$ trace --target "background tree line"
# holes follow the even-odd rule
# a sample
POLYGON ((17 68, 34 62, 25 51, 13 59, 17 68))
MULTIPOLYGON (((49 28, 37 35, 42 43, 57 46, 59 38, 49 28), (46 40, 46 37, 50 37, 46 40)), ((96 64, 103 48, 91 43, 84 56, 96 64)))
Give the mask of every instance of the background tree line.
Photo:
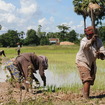
POLYGON ((47 45, 51 44, 49 42, 49 38, 59 38, 61 43, 61 41, 67 41, 74 42, 74 43, 79 41, 78 36, 79 34, 74 31, 76 30, 69 30, 70 27, 69 27, 65 25, 61 25, 57 26, 59 28, 60 32, 42 32, 41 30, 42 26, 40 25, 39 24, 38 29, 37 31, 33 29, 27 30, 26 34, 26 38, 24 38, 25 33, 23 31, 19 32, 14 30, 8 30, 7 33, 5 33, 1 35, 0 36, 0 45, 1 47, 5 47, 9 46, 11 47, 15 47, 18 45, 15 43, 22 43, 22 44, 27 46, 32 45, 36 45, 34 46, 41 45, 47 45))
MULTIPOLYGON (((85 35, 83 34, 79 34, 75 32, 77 31, 73 30, 70 30, 70 27, 67 26, 63 24, 61 25, 59 25, 57 26, 60 31, 58 32, 42 32, 41 30, 42 26, 40 25, 39 24, 38 29, 37 31, 33 29, 27 30, 26 34, 26 38, 24 38, 25 33, 23 31, 19 32, 14 30, 8 30, 7 33, 5 33, 1 35, 0 36, 0 45, 1 47, 5 47, 9 46, 11 47, 15 47, 18 45, 15 43, 22 43, 22 45, 29 46, 46 45, 50 45, 49 38, 59 38, 60 42, 65 41, 67 41, 75 43, 79 43, 80 39, 85 35)), ((104 42, 105 42, 105 26, 100 27, 98 28, 99 32, 99 35, 104 42)))
MULTIPOLYGON (((13 47, 17 46, 16 43, 22 43, 24 45, 37 45, 35 46, 40 45, 47 45, 51 44, 49 42, 49 38, 59 38, 60 42, 64 41, 68 41, 76 43, 79 43, 80 39, 85 35, 83 34, 79 34, 75 32, 77 31, 73 30, 70 30, 70 27, 67 26, 63 24, 57 26, 60 31, 61 32, 43 32, 41 31, 42 27, 43 26, 39 25, 37 30, 32 29, 28 30, 27 30, 26 34, 26 38, 24 38, 25 33, 23 31, 19 32, 18 32, 14 30, 8 30, 8 32, 1 35, 0 36, 0 46, 2 47, 6 47, 8 46, 13 47)), ((102 25, 102 20, 104 20, 105 18, 105 0, 73 0, 74 10, 78 15, 82 15, 84 22, 84 30, 86 27, 86 18, 89 17, 90 17, 93 24, 91 25, 95 26, 98 26, 99 24, 102 25), (98 8, 94 7, 90 8, 90 4, 94 5, 100 7, 98 8), (91 10, 92 10, 94 15, 92 16, 91 15, 91 10), (92 17, 94 18, 93 20, 92 17)), ((99 27, 98 28, 98 34, 104 43, 105 41, 105 26, 101 26, 99 27)), ((0 29, 1 31, 2 27, 0 24, 0 29)))

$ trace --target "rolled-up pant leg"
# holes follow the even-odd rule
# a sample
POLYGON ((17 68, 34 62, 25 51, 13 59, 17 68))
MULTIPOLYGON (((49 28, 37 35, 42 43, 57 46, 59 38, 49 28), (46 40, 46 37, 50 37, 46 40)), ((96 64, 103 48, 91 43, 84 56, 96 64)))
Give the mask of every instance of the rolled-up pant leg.
POLYGON ((94 69, 89 70, 89 69, 83 66, 77 66, 79 71, 80 77, 81 79, 83 84, 88 81, 90 81, 90 84, 93 85, 94 83, 95 78, 95 74, 94 69))

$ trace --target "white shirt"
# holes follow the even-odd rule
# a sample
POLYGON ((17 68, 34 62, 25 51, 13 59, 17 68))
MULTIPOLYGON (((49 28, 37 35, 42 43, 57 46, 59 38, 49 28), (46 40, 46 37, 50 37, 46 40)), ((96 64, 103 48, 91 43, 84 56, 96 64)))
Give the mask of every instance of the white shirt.
POLYGON ((97 37, 96 42, 95 41, 92 45, 92 39, 88 40, 85 36, 81 41, 80 44, 80 48, 76 56, 76 64, 87 67, 90 71, 91 70, 91 66, 93 63, 96 70, 96 61, 97 55, 96 57, 96 52, 99 51, 103 53, 105 56, 105 50, 101 40, 97 37))

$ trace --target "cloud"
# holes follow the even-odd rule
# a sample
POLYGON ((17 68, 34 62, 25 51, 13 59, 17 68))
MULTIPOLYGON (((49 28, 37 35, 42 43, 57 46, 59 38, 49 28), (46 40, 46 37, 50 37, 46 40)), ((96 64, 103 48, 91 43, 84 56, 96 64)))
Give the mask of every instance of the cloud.
POLYGON ((84 22, 82 21, 81 20, 79 24, 79 21, 78 24, 74 24, 74 22, 72 21, 68 21, 70 22, 64 22, 60 24, 62 25, 63 24, 71 28, 70 29, 70 30, 74 30, 78 33, 83 33, 84 31, 83 32, 84 28, 84 22))
MULTIPOLYGON (((66 24, 70 27, 72 27, 69 29, 73 29, 77 31, 75 32, 83 32, 81 31, 83 28, 83 24, 82 22, 78 22, 78 24, 74 24, 74 22, 73 21, 69 21, 69 19, 64 21, 65 22, 62 22, 64 18, 64 17, 60 16, 65 14, 60 14, 59 16, 59 12, 57 8, 57 11, 50 11, 54 8, 46 8, 48 4, 48 7, 49 7, 48 3, 47 5, 42 4, 40 6, 40 2, 36 0, 18 0, 19 2, 19 6, 15 5, 14 5, 11 3, 6 3, 5 0, 0 0, 0 23, 2 26, 2 30, 0 32, 3 31, 10 30, 8 29, 13 29, 13 30, 15 29, 19 31, 23 31, 25 32, 29 29, 33 29, 37 30, 38 25, 42 25, 42 31, 49 32, 56 32, 60 30, 56 27, 61 24, 66 24), (58 13, 56 16, 55 13, 56 12, 58 11, 58 13)), ((60 2, 63 0, 57 0, 56 1, 60 2)), ((56 8, 58 4, 57 2, 56 6, 56 8)), ((66 16, 66 18, 68 17, 70 16, 66 16)), ((61 13, 61 10, 60 11, 61 13)))
POLYGON ((42 26, 42 30, 48 32, 56 32, 57 31, 54 17, 52 15, 49 19, 45 18, 45 17, 39 20, 38 23, 38 24, 42 26))
POLYGON ((50 22, 53 23, 54 21, 54 17, 51 16, 50 18, 50 22))
POLYGON ((44 26, 45 25, 47 21, 46 18, 43 18, 39 20, 38 23, 40 25, 44 26))
POLYGON ((6 23, 4 22, 11 23, 13 23, 11 22, 16 20, 15 14, 14 16, 14 12, 16 8, 13 4, 4 2, 3 0, 0 0, 0 22, 3 23, 3 22, 6 23))
POLYGON ((2 0, 0 0, 0 11, 3 12, 1 11, 8 12, 13 12, 15 10, 15 6, 10 3, 7 3, 2 0))
POLYGON ((21 7, 19 10, 19 12, 25 15, 33 15, 36 11, 37 13, 37 7, 38 9, 37 3, 33 0, 22 0, 20 1, 21 7))
POLYGON ((34 29, 36 24, 37 26, 37 20, 39 17, 40 15, 41 17, 40 10, 39 8, 38 10, 38 6, 36 2, 34 1, 36 0, 20 0, 20 8, 10 3, 6 3, 5 1, 1 0, 0 1, 0 24, 1 24, 3 28, 2 28, 1 32, 3 32, 10 29, 15 29, 19 31, 24 31, 26 32, 28 28, 29 27, 33 27, 34 29))
POLYGON ((76 26, 78 27, 76 28, 80 28, 84 26, 84 21, 80 21, 80 24, 76 26))
MULTIPOLYGON (((47 32, 56 32, 60 31, 57 27, 57 23, 56 25, 55 22, 54 17, 49 17, 51 18, 47 19, 45 17, 41 19, 38 21, 38 24, 42 26, 42 30, 47 32), (43 29, 44 29, 45 30, 43 30, 43 29)), ((78 24, 74 24, 74 22, 72 21, 68 21, 70 22, 61 22, 63 23, 59 24, 58 25, 62 25, 63 24, 71 28, 70 29, 70 30, 74 30, 78 33, 83 33, 84 31, 83 32, 84 28, 84 22, 82 21, 81 20, 79 24, 79 21, 78 24)))
POLYGON ((2 14, 2 16, 5 22, 6 21, 7 23, 11 23, 16 22, 16 18, 15 15, 8 13, 6 14, 2 14))

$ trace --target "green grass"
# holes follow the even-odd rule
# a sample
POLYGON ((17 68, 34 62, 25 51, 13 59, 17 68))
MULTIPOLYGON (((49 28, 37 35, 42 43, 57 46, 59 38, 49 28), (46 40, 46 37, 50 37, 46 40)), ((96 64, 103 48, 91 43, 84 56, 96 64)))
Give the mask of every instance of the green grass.
MULTIPOLYGON (((47 56, 49 63, 49 71, 50 69, 53 73, 58 74, 67 74, 69 73, 76 72, 78 71, 76 65, 75 66, 75 61, 76 53, 78 52, 79 46, 75 45, 67 46, 52 45, 50 45, 52 46, 43 46, 27 47, 23 46, 21 49, 21 53, 31 52, 35 52, 37 56, 38 55, 43 55, 47 56)), ((93 89, 105 89, 105 84, 104 79, 105 69, 104 67, 105 63, 104 59, 103 61, 101 60, 97 60, 97 67, 98 65, 97 73, 96 77, 95 84, 93 87, 93 89)), ((3 57, 3 59, 9 59, 17 56, 16 48, 0 48, 1 51, 1 49, 5 50, 6 56, 8 57, 3 57)), ((72 86, 75 87, 74 91, 77 87, 77 89, 81 87, 77 85, 78 86, 72 86)))
MULTIPOLYGON (((78 75, 77 71, 78 72, 77 68, 75 64, 75 59, 77 51, 78 53, 79 46, 75 45, 71 46, 64 46, 52 45, 50 46, 41 46, 29 47, 25 47, 25 46, 21 48, 21 53, 32 52, 34 52, 38 55, 43 55, 47 56, 49 62, 49 66, 48 70, 52 71, 55 74, 60 74, 64 76, 71 73, 76 72, 78 75)), ((7 103, 5 105, 38 105, 55 105, 57 103, 63 105, 78 105, 75 103, 78 103, 79 105, 79 102, 72 101, 68 101, 68 100, 64 102, 65 101, 59 101, 57 102, 53 100, 50 96, 50 95, 53 91, 57 93, 58 92, 69 94, 69 92, 76 93, 80 93, 82 86, 81 84, 73 83, 75 84, 71 85, 68 84, 58 88, 58 87, 51 85, 53 86, 48 86, 48 91, 44 93, 44 94, 48 95, 48 99, 46 102, 43 97, 40 97, 36 99, 32 99, 31 96, 29 99, 25 100, 21 103, 17 103, 15 99, 11 100, 7 103)), ((92 86, 91 90, 95 90, 93 91, 100 90, 105 90, 105 78, 104 73, 105 75, 105 70, 104 66, 105 64, 105 60, 97 60, 97 73, 95 82, 94 86, 92 86)), ((6 56, 7 56, 6 58, 2 56, 2 58, 4 61, 17 56, 16 48, 0 48, 0 50, 5 50, 6 56)), ((80 105, 88 105, 86 102, 83 102, 83 104, 80 103, 80 105)), ((96 103, 98 103, 98 99, 94 99, 96 100, 92 100, 96 103)))

